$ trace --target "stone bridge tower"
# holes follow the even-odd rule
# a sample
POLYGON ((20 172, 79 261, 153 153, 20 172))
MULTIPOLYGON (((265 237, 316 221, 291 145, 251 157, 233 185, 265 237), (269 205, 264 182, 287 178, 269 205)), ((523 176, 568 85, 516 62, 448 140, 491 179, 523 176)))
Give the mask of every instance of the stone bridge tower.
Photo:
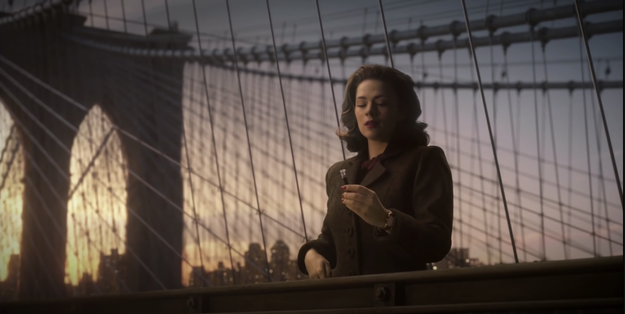
POLYGON ((85 17, 68 13, 66 7, 60 6, 16 21, 0 25, 0 84, 0 97, 14 119, 22 141, 25 157, 25 187, 23 211, 23 231, 21 247, 19 298, 23 300, 64 296, 68 197, 71 148, 79 125, 93 104, 99 104, 114 124, 124 131, 117 130, 128 167, 127 188, 127 252, 129 259, 127 285, 132 292, 181 287, 181 266, 183 219, 183 187, 180 167, 170 160, 179 162, 181 158, 182 120, 182 98, 184 63, 181 59, 134 56, 91 47, 72 38, 108 45, 131 48, 162 48, 187 49, 192 36, 168 30, 154 30, 146 37, 85 27, 85 17), (119 69, 124 67, 138 67, 145 70, 146 77, 126 76, 119 69), (164 78, 172 82, 169 90, 150 89, 150 81, 164 78), (163 99, 175 100, 166 103, 163 99))

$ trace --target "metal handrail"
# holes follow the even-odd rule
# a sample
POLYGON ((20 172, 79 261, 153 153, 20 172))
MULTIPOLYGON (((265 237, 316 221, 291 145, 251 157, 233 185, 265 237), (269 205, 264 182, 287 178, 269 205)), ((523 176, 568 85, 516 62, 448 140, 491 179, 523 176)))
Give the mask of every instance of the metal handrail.
POLYGON ((220 312, 251 313, 257 312, 270 313, 281 311, 308 313, 328 312, 355 313, 457 312, 491 310, 531 310, 585 308, 623 308, 623 256, 599 258, 515 264, 445 270, 398 273, 284 282, 234 286, 147 292, 122 295, 97 296, 28 302, 10 302, 0 303, 1 313, 28 312, 52 312, 73 309, 74 313, 139 312, 158 313, 177 313, 220 312))

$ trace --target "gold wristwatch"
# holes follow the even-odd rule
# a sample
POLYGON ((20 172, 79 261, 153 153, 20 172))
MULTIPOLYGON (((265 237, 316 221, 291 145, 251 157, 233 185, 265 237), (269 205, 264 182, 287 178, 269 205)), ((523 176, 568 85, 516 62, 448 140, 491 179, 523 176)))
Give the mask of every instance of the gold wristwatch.
POLYGON ((394 228, 395 224, 396 217, 394 212, 390 210, 389 210, 387 214, 386 220, 384 226, 381 228, 379 229, 386 231, 390 231, 394 228))

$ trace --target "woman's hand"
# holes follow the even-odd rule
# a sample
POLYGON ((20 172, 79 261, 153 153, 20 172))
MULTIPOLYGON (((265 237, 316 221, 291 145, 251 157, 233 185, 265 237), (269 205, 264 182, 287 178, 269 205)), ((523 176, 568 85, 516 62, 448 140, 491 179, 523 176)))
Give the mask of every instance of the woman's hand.
POLYGON ((341 201, 352 211, 363 219, 367 223, 376 227, 384 227, 389 210, 386 209, 381 203, 375 192, 361 185, 345 185, 341 187, 345 192, 342 195, 341 201))
POLYGON ((331 270, 330 263, 322 255, 318 253, 315 249, 312 248, 308 250, 305 256, 305 265, 310 279, 316 279, 327 278, 331 277, 331 270))

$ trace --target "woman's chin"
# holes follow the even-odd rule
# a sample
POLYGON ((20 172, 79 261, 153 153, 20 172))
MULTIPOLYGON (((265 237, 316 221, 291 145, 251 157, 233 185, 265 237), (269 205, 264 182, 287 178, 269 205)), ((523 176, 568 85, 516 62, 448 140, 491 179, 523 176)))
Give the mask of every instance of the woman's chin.
POLYGON ((387 137, 380 134, 372 133, 374 134, 370 133, 368 134, 364 134, 365 138, 367 138, 368 141, 383 142, 389 142, 389 140, 387 137))

